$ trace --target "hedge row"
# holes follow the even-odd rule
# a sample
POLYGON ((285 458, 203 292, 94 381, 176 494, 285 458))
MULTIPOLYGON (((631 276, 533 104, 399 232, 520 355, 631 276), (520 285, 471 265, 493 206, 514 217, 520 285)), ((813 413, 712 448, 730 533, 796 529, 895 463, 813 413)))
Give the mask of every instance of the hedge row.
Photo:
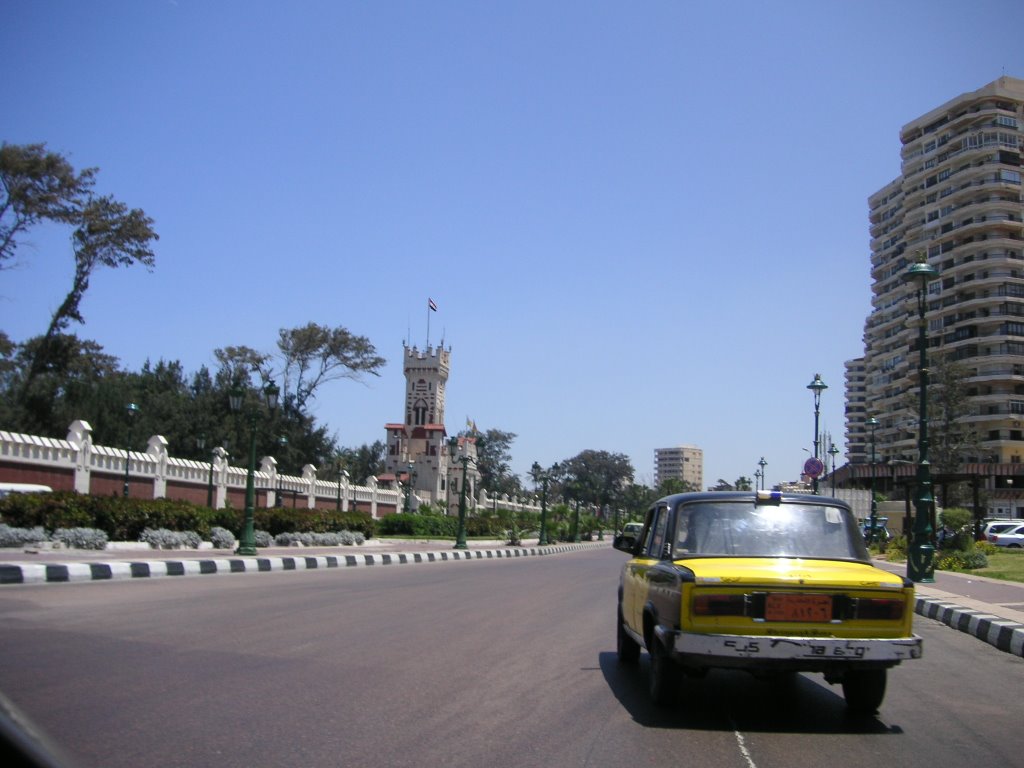
MULTIPOLYGON (((12 494, 0 500, 0 521, 12 527, 28 528, 41 527, 49 531, 58 529, 93 528, 104 531, 111 541, 138 541, 146 529, 165 529, 173 531, 194 531, 208 541, 213 528, 221 527, 240 537, 244 521, 244 511, 231 508, 213 509, 189 502, 163 499, 152 500, 116 497, 88 496, 69 491, 43 494, 12 494)), ((272 535, 288 532, 326 533, 345 530, 362 533, 368 539, 376 534, 375 521, 365 512, 339 512, 331 510, 304 510, 285 508, 255 509, 255 528, 267 531, 272 535)))

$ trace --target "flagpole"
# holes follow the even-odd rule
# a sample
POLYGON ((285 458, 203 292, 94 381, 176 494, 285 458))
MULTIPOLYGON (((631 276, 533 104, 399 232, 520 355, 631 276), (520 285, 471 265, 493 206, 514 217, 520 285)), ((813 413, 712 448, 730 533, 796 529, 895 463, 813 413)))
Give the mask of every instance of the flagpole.
POLYGON ((427 320, 427 330, 426 347, 429 352, 430 345, 429 340, 430 330, 430 316, 431 310, 428 299, 427 320))

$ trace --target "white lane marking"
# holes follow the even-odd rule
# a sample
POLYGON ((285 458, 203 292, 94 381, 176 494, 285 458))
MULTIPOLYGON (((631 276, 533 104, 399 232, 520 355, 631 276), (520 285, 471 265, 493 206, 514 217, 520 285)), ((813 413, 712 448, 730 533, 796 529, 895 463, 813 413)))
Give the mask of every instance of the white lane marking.
POLYGON ((740 753, 750 768, 756 768, 756 765, 746 745, 744 736, 738 729, 734 721, 730 717, 730 723, 733 728, 739 749, 740 753))

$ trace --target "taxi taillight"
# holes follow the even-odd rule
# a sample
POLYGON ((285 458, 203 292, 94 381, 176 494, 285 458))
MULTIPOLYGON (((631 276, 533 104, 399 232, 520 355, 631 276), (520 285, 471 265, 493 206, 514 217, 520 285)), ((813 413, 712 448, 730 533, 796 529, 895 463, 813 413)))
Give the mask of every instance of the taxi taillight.
POLYGON ((905 605, 903 600, 887 598, 859 598, 856 602, 855 612, 858 619, 881 620, 898 620, 903 618, 905 605))
POLYGON ((700 616, 745 616, 747 600, 743 594, 705 594, 695 594, 693 601, 693 614, 700 616))

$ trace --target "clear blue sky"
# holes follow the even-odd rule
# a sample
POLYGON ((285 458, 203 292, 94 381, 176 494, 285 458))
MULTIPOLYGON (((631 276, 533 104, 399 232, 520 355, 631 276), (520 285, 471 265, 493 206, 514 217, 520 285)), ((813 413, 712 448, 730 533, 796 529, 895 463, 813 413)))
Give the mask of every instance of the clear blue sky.
MULTIPOLYGON (((861 355, 863 323, 870 309, 867 197, 899 174, 899 128, 914 118, 1003 74, 1024 78, 1024 2, 861 2, 273 2, 0 0, 0 48, 4 53, 0 141, 45 142, 80 167, 100 167, 97 189, 148 212, 160 235, 154 272, 138 268, 97 273, 83 304, 86 325, 75 329, 135 370, 147 360, 180 360, 189 373, 214 362, 213 349, 238 344, 272 352, 279 329, 316 322, 366 335, 389 362, 378 379, 328 384, 315 405, 316 415, 348 447, 384 438, 383 424, 402 418, 402 341, 425 345, 428 296, 437 302, 429 337, 453 348, 446 417, 452 433, 472 417, 480 428, 514 431, 513 468, 519 473, 593 449, 626 453, 642 482, 653 483, 653 449, 684 443, 704 448, 706 482, 752 475, 764 455, 768 484, 796 479, 813 441, 813 400, 806 386, 818 371, 829 386, 822 399, 822 424, 843 448, 843 361, 861 355)), ((15 269, 0 273, 0 328, 19 341, 40 333, 70 285, 72 262, 66 234, 38 231, 15 269)))

